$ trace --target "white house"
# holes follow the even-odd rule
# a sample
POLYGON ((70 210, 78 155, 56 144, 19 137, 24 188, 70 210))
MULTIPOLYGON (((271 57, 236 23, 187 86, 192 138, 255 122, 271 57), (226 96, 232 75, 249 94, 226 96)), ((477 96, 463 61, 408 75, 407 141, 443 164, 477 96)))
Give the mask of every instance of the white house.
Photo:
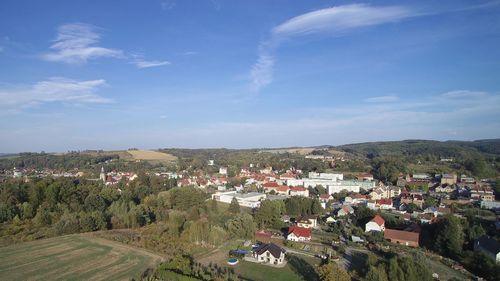
POLYGON ((365 232, 375 231, 384 232, 385 230, 385 221, 380 215, 376 215, 372 220, 365 224, 365 232))
POLYGON ((278 265, 282 264, 285 260, 285 251, 280 247, 272 243, 268 244, 261 244, 258 248, 253 251, 253 256, 258 262, 271 264, 278 265))
POLYGON ((219 174, 226 175, 227 175, 227 167, 220 167, 219 170, 219 174))
POLYGON ((308 189, 301 186, 298 186, 294 187, 290 187, 290 191, 289 192, 291 196, 298 196, 309 197, 309 191, 308 189))
POLYGON ((299 242, 308 241, 312 240, 311 239, 311 229, 309 228, 300 227, 296 226, 290 226, 288 230, 287 236, 287 240, 299 242))
POLYGON ((316 228, 317 226, 317 219, 318 218, 310 216, 312 217, 304 217, 298 220, 297 222, 297 226, 305 228, 316 228))

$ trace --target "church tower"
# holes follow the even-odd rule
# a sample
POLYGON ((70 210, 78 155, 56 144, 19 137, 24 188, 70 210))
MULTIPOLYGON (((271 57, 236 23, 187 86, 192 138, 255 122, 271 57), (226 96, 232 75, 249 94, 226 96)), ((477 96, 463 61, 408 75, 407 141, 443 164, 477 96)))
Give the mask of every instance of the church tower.
POLYGON ((106 176, 104 171, 104 167, 103 166, 101 167, 100 178, 99 176, 100 180, 102 180, 105 184, 106 179, 106 176))

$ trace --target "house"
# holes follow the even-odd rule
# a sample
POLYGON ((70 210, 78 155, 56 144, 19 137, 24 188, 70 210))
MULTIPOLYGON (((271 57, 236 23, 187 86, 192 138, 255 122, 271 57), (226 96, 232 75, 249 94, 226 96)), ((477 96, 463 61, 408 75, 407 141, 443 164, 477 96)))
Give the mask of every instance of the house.
POLYGON ((456 188, 454 186, 450 185, 441 185, 435 188, 435 192, 440 193, 450 193, 454 192, 456 188))
POLYGON ((443 174, 441 177, 440 183, 443 184, 445 184, 452 185, 457 183, 457 175, 455 174, 443 174))
POLYGON ((350 206, 346 205, 343 205, 337 212, 337 217, 340 217, 348 215, 354 213, 354 209, 350 206))
POLYGON ((424 201, 423 197, 421 194, 403 193, 402 192, 400 199, 400 203, 403 204, 407 204, 407 205, 412 203, 416 205, 420 208, 422 208, 424 201))
POLYGON ((475 241, 474 246, 474 251, 479 251, 492 258, 495 259, 496 263, 500 263, 500 243, 486 235, 482 235, 479 239, 475 241))
POLYGON ((369 173, 362 173, 358 175, 357 178, 358 181, 373 181, 374 179, 373 175, 369 173))
POLYGON ((270 244, 262 244, 257 248, 253 251, 253 256, 258 262, 263 263, 278 265, 282 264, 285 260, 285 250, 278 246, 272 243, 268 243, 270 244))
POLYGON ((494 195, 493 191, 491 187, 481 186, 474 186, 476 187, 472 188, 471 187, 470 194, 471 199, 486 201, 494 201, 495 198, 494 195))
POLYGON ((319 197, 320 202, 324 203, 328 203, 326 202, 333 200, 333 196, 329 195, 331 194, 323 193, 325 194, 320 194, 319 197))
POLYGON ((328 216, 325 221, 327 222, 325 223, 336 223, 337 221, 334 217, 330 216, 328 216))
POLYGON ((299 242, 306 241, 310 241, 311 239, 311 229, 309 228, 300 227, 296 226, 290 226, 288 229, 287 236, 287 240, 299 242))
POLYGON ((379 215, 377 215, 365 225, 365 232, 377 231, 381 232, 380 231, 384 232, 385 230, 385 220, 379 215))
POLYGON ((350 197, 352 198, 352 205, 365 204, 368 200, 368 196, 357 193, 352 193, 350 197))
POLYGON ((401 192, 401 188, 397 186, 385 186, 381 185, 383 186, 378 186, 375 188, 373 190, 370 194, 372 200, 376 200, 385 199, 391 198, 399 196, 401 192))
POLYGON ((263 242, 269 242, 271 240, 272 234, 273 233, 263 230, 258 230, 255 232, 255 236, 256 240, 263 242))
POLYGON ((291 196, 298 196, 309 197, 309 191, 308 189, 301 186, 297 186, 293 187, 290 187, 290 191, 289 192, 291 196))
POLYGON ((307 228, 316 228, 317 226, 317 218, 313 216, 307 216, 309 217, 304 217, 300 218, 297 222, 297 226, 307 228))
POLYGON ((227 173, 227 167, 220 167, 219 170, 219 174, 223 175, 227 175, 228 171, 227 173))
POLYGON ((394 209, 392 200, 388 198, 383 199, 377 200, 376 201, 376 206, 379 209, 385 210, 394 209))
POLYGON ((390 229, 386 229, 384 233, 384 238, 392 243, 399 244, 412 247, 419 247, 419 241, 420 233, 418 232, 406 231, 402 230, 390 229))

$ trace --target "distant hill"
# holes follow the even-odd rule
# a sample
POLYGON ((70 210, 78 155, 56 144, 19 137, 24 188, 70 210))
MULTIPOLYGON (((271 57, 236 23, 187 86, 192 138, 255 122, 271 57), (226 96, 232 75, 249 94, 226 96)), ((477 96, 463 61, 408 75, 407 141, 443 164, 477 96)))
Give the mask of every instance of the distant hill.
POLYGON ((359 156, 365 156, 370 158, 380 156, 415 156, 432 155, 436 157, 449 158, 462 158, 482 156, 500 156, 500 139, 492 139, 490 140, 464 141, 446 141, 442 142, 438 141, 422 140, 411 140, 380 142, 375 142, 351 144, 344 145, 333 147, 336 149, 359 156))

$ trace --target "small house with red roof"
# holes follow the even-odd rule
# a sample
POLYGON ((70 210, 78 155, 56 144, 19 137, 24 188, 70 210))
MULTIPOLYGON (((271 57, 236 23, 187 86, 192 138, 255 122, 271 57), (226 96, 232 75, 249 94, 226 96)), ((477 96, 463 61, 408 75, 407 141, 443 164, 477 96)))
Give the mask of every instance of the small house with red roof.
POLYGON ((293 186, 295 187, 290 187, 290 195, 293 196, 298 196, 309 197, 309 191, 308 189, 303 187, 304 186, 293 186))
POLYGON ((311 229, 297 226, 291 226, 288 228, 287 239, 287 240, 299 242, 306 241, 310 241, 311 239, 311 229))
POLYGON ((385 230, 385 220, 379 215, 377 215, 365 225, 365 232, 378 231, 384 232, 385 230))

